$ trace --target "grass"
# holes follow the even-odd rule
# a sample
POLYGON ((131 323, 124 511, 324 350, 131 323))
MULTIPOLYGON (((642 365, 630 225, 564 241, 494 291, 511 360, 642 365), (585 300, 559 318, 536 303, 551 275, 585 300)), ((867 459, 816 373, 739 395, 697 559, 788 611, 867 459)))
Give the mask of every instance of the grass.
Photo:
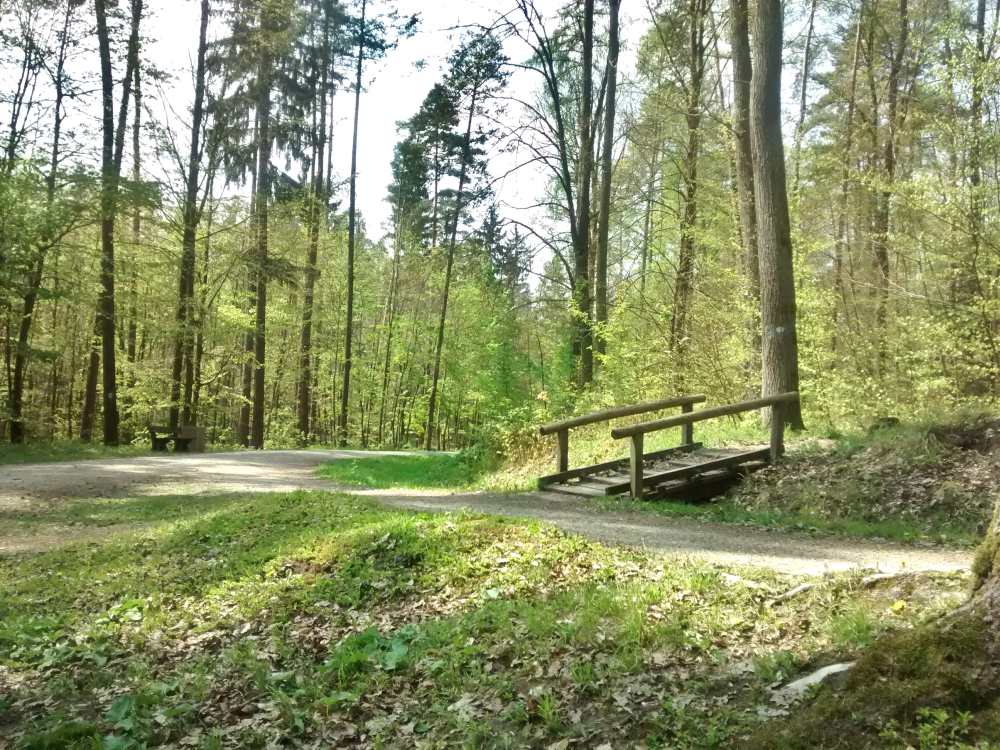
POLYGON ((815 513, 788 511, 780 509, 747 509, 726 498, 711 502, 693 503, 678 501, 635 501, 622 497, 596 501, 598 508, 608 511, 648 512, 671 517, 692 518, 707 521, 798 531, 812 534, 886 540, 903 543, 930 543, 961 547, 972 547, 982 538, 977 529, 963 525, 955 526, 945 520, 932 526, 907 519, 872 521, 849 517, 825 517, 815 513))
POLYGON ((929 623, 912 630, 894 632, 878 640, 848 674, 847 684, 840 690, 821 690, 818 699, 792 717, 757 730, 746 746, 754 749, 795 750, 817 747, 868 748, 919 748, 923 750, 996 750, 1000 745, 1000 691, 988 676, 991 670, 982 668, 992 661, 985 627, 977 617, 963 615, 944 623, 929 623))
POLYGON ((546 747, 555 743, 673 748, 737 747, 766 720, 757 710, 768 703, 767 682, 823 661, 853 657, 858 647, 837 624, 856 607, 877 614, 876 632, 901 632, 953 605, 967 585, 961 577, 927 575, 865 588, 857 576, 830 576, 788 602, 771 603, 796 582, 762 570, 727 569, 602 546, 539 524, 466 514, 420 514, 386 510, 350 495, 317 492, 225 497, 96 499, 45 505, 32 516, 32 525, 142 523, 138 531, 44 553, 0 558, 0 737, 21 748, 264 747, 278 743, 309 746, 546 747))
POLYGON ((415 454, 409 455, 390 455, 351 459, 340 459, 324 465, 320 470, 320 475, 335 482, 358 486, 383 489, 404 488, 410 489, 431 488, 462 489, 471 487, 483 472, 482 467, 465 455, 456 453, 440 454, 415 454))
POLYGON ((79 441, 56 441, 45 443, 31 443, 23 445, 0 444, 0 465, 6 465, 28 463, 41 463, 138 456, 151 454, 151 450, 145 443, 136 445, 126 445, 115 447, 108 447, 98 443, 87 443, 79 441))

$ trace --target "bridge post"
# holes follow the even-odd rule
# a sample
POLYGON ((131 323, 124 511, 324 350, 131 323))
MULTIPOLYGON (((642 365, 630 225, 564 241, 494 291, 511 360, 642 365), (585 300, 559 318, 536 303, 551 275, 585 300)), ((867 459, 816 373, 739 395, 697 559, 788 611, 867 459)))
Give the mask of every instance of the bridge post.
POLYGON ((631 436, 630 455, 630 491, 632 499, 641 499, 643 495, 643 433, 638 433, 631 436))
MULTIPOLYGON (((681 445, 688 445, 694 443, 694 427, 693 423, 687 423, 682 426, 682 434, 681 445)), ((682 413, 689 413, 693 411, 693 403, 686 403, 682 405, 682 413)))
POLYGON ((781 401, 771 405, 770 424, 770 460, 773 464, 784 454, 784 405, 781 401))
POLYGON ((568 443, 569 433, 568 428, 558 430, 556 434, 557 438, 557 473, 562 473, 568 471, 568 443))

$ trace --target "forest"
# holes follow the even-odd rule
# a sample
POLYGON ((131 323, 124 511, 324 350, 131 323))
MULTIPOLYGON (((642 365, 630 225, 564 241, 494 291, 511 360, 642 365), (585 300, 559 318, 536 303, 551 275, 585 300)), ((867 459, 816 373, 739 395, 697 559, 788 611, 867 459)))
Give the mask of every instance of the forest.
POLYGON ((0 748, 139 750, 150 748, 529 748, 990 750, 1000 743, 1000 0, 309 0, 0 0, 0 748))
POLYGON ((76 439, 116 444, 141 439, 149 422, 204 425, 215 444, 265 447, 323 444, 453 447, 508 439, 550 415, 666 393, 697 391, 721 402, 761 391, 761 357, 776 322, 794 332, 770 370, 787 385, 800 378, 806 420, 816 426, 859 424, 878 415, 919 412, 926 405, 996 402, 1000 372, 998 274, 997 6, 941 2, 788 3, 772 37, 750 36, 746 3, 682 2, 632 8, 621 30, 618 3, 540 8, 529 2, 459 32, 420 108, 399 122, 388 186, 358 180, 357 138, 334 121, 353 122, 353 135, 384 114, 365 109, 366 83, 421 26, 387 2, 202 2, 189 70, 162 70, 146 53, 163 7, 23 1, 3 7, 3 155, 0 161, 0 311, 4 329, 0 435, 11 442, 76 439), (377 192, 391 206, 384 228, 365 223, 357 191, 377 192), (194 89, 186 112, 163 100, 163 81, 190 78, 194 89), (755 117, 762 117, 759 147, 784 156, 761 172, 752 159, 755 117), (532 195, 502 196, 505 176, 528 172, 532 195), (766 93, 751 83, 753 59, 769 80, 766 93), (334 164, 353 152, 350 169, 340 174, 334 164), (777 224, 759 224, 754 203, 777 224))

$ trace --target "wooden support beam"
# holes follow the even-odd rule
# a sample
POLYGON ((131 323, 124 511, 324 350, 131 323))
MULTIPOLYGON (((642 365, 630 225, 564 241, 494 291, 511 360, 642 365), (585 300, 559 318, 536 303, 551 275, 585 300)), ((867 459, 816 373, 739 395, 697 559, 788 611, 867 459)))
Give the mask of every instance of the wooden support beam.
MULTIPOLYGON (((578 468, 541 477, 538 480, 538 487, 541 491, 552 485, 576 478, 584 478, 596 473, 612 470, 620 469, 624 472, 629 459, 626 457, 578 468)), ((645 455, 645 459, 652 460, 671 457, 687 453, 702 448, 702 443, 692 443, 692 444, 655 451, 645 455)))
MULTIPOLYGON (((694 442, 694 430, 693 423, 688 422, 682 426, 682 434, 681 443, 682 445, 691 444, 694 442)), ((682 413, 686 414, 693 412, 693 404, 689 404, 682 405, 682 413)))
POLYGON ((784 453, 784 402, 777 402, 771 407, 770 420, 770 459, 771 463, 775 463, 784 453))
POLYGON ((643 433, 637 433, 631 437, 630 456, 630 491, 632 499, 641 499, 643 495, 643 433))
POLYGON ((681 406, 690 406, 697 403, 703 403, 706 399, 705 395, 697 394, 659 400, 624 406, 615 407, 544 425, 539 428, 539 433, 544 436, 572 428, 603 421, 609 421, 616 418, 681 406))
POLYGON ((646 433, 706 420, 760 409, 778 404, 796 400, 800 397, 797 392, 789 392, 774 396, 690 412, 675 416, 612 429, 612 438, 620 439, 646 433))
POLYGON ((569 466, 568 460, 569 446, 569 435, 568 428, 563 428, 556 433, 557 437, 557 473, 567 472, 569 466))

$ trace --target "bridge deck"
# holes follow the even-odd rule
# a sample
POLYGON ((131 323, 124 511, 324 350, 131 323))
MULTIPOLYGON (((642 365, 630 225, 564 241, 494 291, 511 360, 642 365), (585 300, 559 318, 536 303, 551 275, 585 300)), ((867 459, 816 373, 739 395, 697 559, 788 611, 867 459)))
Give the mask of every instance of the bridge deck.
MULTIPOLYGON (((712 495, 712 487, 723 487, 727 481, 765 466, 769 461, 769 448, 706 448, 697 443, 645 455, 643 463, 643 497, 681 495, 691 490, 703 496, 707 490, 712 495)), ((621 459, 544 477, 539 480, 539 488, 578 496, 595 497, 613 496, 628 493, 630 488, 629 459, 621 459)))

